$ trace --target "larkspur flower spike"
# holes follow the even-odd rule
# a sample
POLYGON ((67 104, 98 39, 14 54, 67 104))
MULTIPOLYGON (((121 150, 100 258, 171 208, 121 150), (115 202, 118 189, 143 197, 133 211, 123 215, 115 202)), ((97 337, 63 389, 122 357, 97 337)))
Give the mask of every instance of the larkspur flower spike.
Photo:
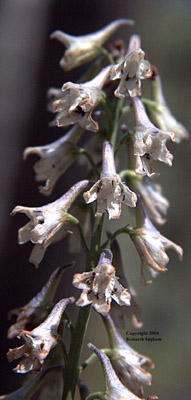
POLYGON ((114 21, 97 32, 82 36, 72 36, 61 31, 56 31, 52 33, 50 37, 59 41, 67 48, 62 59, 61 58, 60 64, 62 68, 68 71, 85 63, 90 61, 100 54, 100 50, 102 46, 111 36, 118 29, 123 26, 128 25, 133 25, 134 21, 127 19, 119 19, 114 21))
POLYGON ((101 72, 94 78, 90 81, 81 84, 77 84, 70 82, 65 83, 62 88, 62 92, 59 98, 56 91, 56 96, 54 99, 54 92, 51 88, 48 95, 53 98, 50 100, 49 109, 56 113, 57 113, 55 120, 51 123, 60 127, 71 125, 77 123, 84 129, 95 132, 98 130, 98 124, 92 117, 92 112, 95 108, 104 98, 104 92, 101 90, 109 76, 110 66, 108 66, 101 70, 101 72))
POLYGON ((65 232, 65 227, 69 221, 69 217, 67 216, 67 212, 70 207, 80 193, 88 184, 88 180, 82 180, 77 183, 70 188, 63 196, 54 202, 48 204, 41 207, 33 207, 16 206, 11 213, 12 216, 19 212, 24 213, 30 218, 30 222, 20 229, 18 234, 18 238, 19 244, 23 244, 29 241, 35 244, 35 245, 30 256, 29 261, 37 267, 42 260, 44 256, 46 250, 49 245, 59 240, 64 236, 65 232))
POLYGON ((149 115, 154 124, 163 130, 169 131, 173 131, 175 135, 175 142, 179 143, 183 139, 188 138, 188 133, 185 127, 179 122, 176 119, 171 112, 169 108, 166 103, 163 93, 162 85, 160 76, 158 74, 152 79, 151 86, 151 98, 156 104, 152 106, 146 105, 149 115))
POLYGON ((51 349, 56 346, 57 342, 57 330, 63 313, 67 305, 74 302, 74 297, 64 299, 60 300, 55 306, 45 321, 37 327, 31 331, 23 330, 20 336, 25 340, 25 344, 20 347, 13 349, 9 349, 7 355, 9 362, 11 362, 24 356, 24 358, 20 362, 14 369, 15 372, 23 374, 33 370, 37 372, 40 370, 45 359, 48 355, 51 349))
POLYGON ((140 37, 137 35, 133 35, 130 40, 128 52, 124 58, 119 64, 115 65, 111 68, 110 76, 112 80, 120 79, 119 85, 114 93, 116 97, 123 98, 128 94, 130 97, 141 96, 141 80, 149 78, 152 74, 149 62, 144 59, 145 55, 144 51, 140 47, 140 37))
POLYGON ((120 284, 115 274, 115 269, 112 264, 112 252, 106 248, 101 254, 98 264, 93 270, 89 272, 85 272, 81 274, 75 274, 73 278, 73 285, 79 289, 83 290, 81 295, 79 299, 75 304, 82 307, 87 305, 92 304, 96 311, 103 315, 107 315, 110 309, 112 299, 117 302, 117 304, 121 306, 124 305, 129 306, 131 297, 129 291, 120 284))
POLYGON ((39 189, 40 192, 45 195, 50 195, 57 181, 60 177, 69 167, 76 158, 76 154, 73 149, 80 137, 82 130, 78 126, 74 126, 73 128, 62 137, 54 142, 43 146, 31 147, 27 147, 24 152, 24 160, 31 154, 37 154, 40 158, 40 160, 36 162, 33 168, 36 174, 36 181, 45 181, 45 186, 40 186, 39 189))
POLYGON ((154 126, 149 119, 146 113, 144 106, 141 101, 137 96, 132 99, 135 116, 136 124, 133 135, 134 145, 134 154, 136 158, 136 167, 135 172, 139 175, 147 175, 152 178, 158 175, 158 173, 153 172, 153 166, 152 164, 153 160, 158 160, 170 166, 172 165, 173 156, 166 147, 166 141, 170 139, 170 140, 174 141, 174 133, 172 132, 164 131, 154 126))
MULTIPOLYGON (((105 379, 106 389, 106 391, 104 395, 104 400, 140 400, 140 398, 135 395, 123 385, 117 376, 114 370, 108 357, 100 350, 96 348, 93 344, 89 343, 88 346, 98 357, 100 361, 102 366, 105 379)), ((158 399, 158 397, 156 396, 149 396, 146 400, 153 399, 158 399)))
POLYGON ((100 217, 106 210, 109 215, 109 219, 116 219, 120 217, 121 211, 121 203, 123 202, 130 207, 136 207, 137 195, 129 189, 126 185, 121 182, 120 176, 116 172, 114 158, 114 154, 112 145, 107 141, 103 142, 102 165, 102 170, 100 178, 92 187, 89 191, 85 192, 83 196, 87 204, 97 200, 97 208, 96 217, 100 217))

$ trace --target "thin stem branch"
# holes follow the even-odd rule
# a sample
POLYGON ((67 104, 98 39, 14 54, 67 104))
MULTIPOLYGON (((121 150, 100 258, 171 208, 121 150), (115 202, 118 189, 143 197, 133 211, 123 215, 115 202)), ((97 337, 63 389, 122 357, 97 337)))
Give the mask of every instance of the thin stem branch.
MULTIPOLYGON (((79 368, 79 374, 94 361, 97 357, 97 356, 94 352, 84 363, 83 362, 79 368)), ((110 355, 112 354, 112 350, 109 348, 104 348, 106 349, 101 349, 102 352, 109 356, 110 355)))
POLYGON ((69 362, 69 360, 65 344, 63 338, 59 337, 58 339, 58 343, 59 343, 62 349, 63 353, 63 355, 66 368, 69 362))
POLYGON ((114 115, 113 120, 113 127, 112 132, 110 137, 110 141, 114 149, 115 149, 115 146, 117 134, 119 124, 119 120, 121 111, 121 108, 123 103, 123 99, 118 99, 116 102, 114 115))
POLYGON ((91 165, 93 170, 97 176, 98 177, 100 177, 100 172, 97 167, 91 155, 88 151, 83 148, 78 148, 78 150, 77 148, 78 154, 83 155, 85 155, 91 165))
POLYGON ((119 153, 125 142, 130 136, 130 135, 129 131, 128 133, 124 135, 119 143, 119 144, 116 148, 114 154, 115 158, 116 157, 118 153, 119 153))
POLYGON ((89 400, 98 399, 103 400, 103 396, 105 395, 105 392, 97 392, 92 394, 91 393, 88 397, 87 396, 85 400, 89 400))
POLYGON ((154 107, 155 108, 157 108, 159 103, 155 101, 149 99, 143 98, 141 100, 143 104, 154 107))
POLYGON ((77 225, 79 232, 82 243, 83 248, 87 256, 88 255, 89 257, 89 249, 87 245, 86 240, 84 235, 83 230, 79 221, 77 218, 70 214, 66 213, 67 217, 70 221, 76 225, 77 225))
POLYGON ((114 60, 110 53, 104 48, 103 47, 99 47, 98 50, 101 55, 104 55, 107 60, 108 60, 109 64, 114 64, 114 60))
POLYGON ((125 170, 121 171, 119 175, 120 175, 121 180, 125 179, 126 178, 132 178, 137 180, 141 180, 141 178, 136 174, 134 170, 126 169, 128 170, 125 170))
POLYGON ((124 106, 121 110, 120 112, 121 116, 122 116, 128 113, 131 109, 132 108, 131 105, 126 105, 128 106, 124 106))
POLYGON ((109 247, 110 245, 114 240, 117 236, 123 233, 125 233, 131 235, 133 232, 133 228, 131 227, 127 227, 127 226, 123 228, 121 228, 117 230, 102 244, 101 249, 102 251, 105 248, 109 247))

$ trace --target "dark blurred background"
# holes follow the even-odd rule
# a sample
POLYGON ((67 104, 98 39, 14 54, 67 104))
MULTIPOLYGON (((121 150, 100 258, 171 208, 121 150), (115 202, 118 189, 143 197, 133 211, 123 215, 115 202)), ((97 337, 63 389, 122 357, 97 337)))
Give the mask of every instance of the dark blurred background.
MULTIPOLYGON (((17 346, 17 341, 8 343, 6 337, 8 326, 7 314, 9 310, 25 304, 43 285, 56 266, 76 258, 67 252, 68 240, 49 248, 43 261, 37 271, 27 260, 32 247, 31 243, 21 246, 17 245, 17 229, 27 222, 27 217, 20 215, 10 219, 9 214, 15 205, 39 206, 55 200, 79 179, 83 179, 83 167, 76 169, 72 167, 57 184, 53 193, 48 199, 39 194, 32 167, 35 157, 23 162, 22 153, 26 146, 47 144, 58 138, 61 134, 58 128, 48 128, 48 122, 52 117, 46 112, 46 92, 49 87, 59 87, 67 80, 76 81, 84 71, 83 67, 65 74, 57 64, 65 49, 58 43, 49 39, 49 34, 57 28, 75 35, 86 34, 99 29, 114 19, 125 17, 134 19, 136 23, 135 27, 123 28, 113 36, 117 39, 122 37, 127 42, 131 33, 141 34, 143 48, 148 58, 158 69, 162 77, 167 102, 175 116, 190 130, 191 54, 191 7, 190 0, 112 0, 108 1, 98 0, 0 0, 0 23, 1 85, 0 112, 1 116, 0 181, 1 250, 0 255, 1 277, 1 354, 0 394, 8 393, 18 388, 24 378, 14 374, 6 358, 7 348, 17 346)), ((161 175, 159 181, 163 186, 165 195, 170 201, 171 206, 169 211, 167 224, 161 228, 162 234, 182 246, 184 250, 184 258, 182 263, 178 262, 175 254, 170 251, 170 260, 167 273, 155 279, 152 285, 142 288, 139 282, 139 259, 132 245, 126 236, 120 238, 126 271, 138 294, 137 302, 141 305, 144 330, 159 330, 163 341, 156 343, 135 343, 134 348, 152 358, 156 366, 153 372, 153 383, 151 388, 145 390, 146 395, 156 394, 163 400, 190 399, 190 361, 191 357, 190 334, 191 327, 190 308, 190 242, 191 236, 190 219, 190 156, 191 144, 189 140, 178 145, 174 144, 168 146, 174 155, 174 167, 160 166, 161 175)), ((99 347, 107 347, 108 343, 100 317, 93 311, 86 342, 90 341, 99 347)), ((100 367, 97 362, 84 375, 84 379, 90 379, 91 392, 104 389, 104 383, 100 367)), ((63 280, 58 294, 59 298, 71 295, 72 272, 63 280)), ((132 330, 128 321, 126 329, 121 331, 125 337, 125 330, 132 330)), ((112 222, 112 229, 118 228, 118 222, 112 222)), ((85 345, 84 357, 90 354, 85 345)), ((82 257, 81 266, 77 265, 75 271, 79 271, 83 264, 82 257)))

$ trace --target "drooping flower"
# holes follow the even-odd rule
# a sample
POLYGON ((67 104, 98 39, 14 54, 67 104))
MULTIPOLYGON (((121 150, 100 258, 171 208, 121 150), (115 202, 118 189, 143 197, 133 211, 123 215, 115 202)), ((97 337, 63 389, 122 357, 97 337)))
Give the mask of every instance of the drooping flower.
POLYGON ((146 281, 144 275, 144 268, 146 265, 149 269, 153 277, 154 277, 159 273, 165 272, 167 270, 166 266, 167 262, 168 264, 169 258, 166 253, 167 248, 173 249, 178 255, 180 262, 183 254, 182 248, 163 236, 153 225, 146 214, 142 206, 143 205, 139 205, 139 216, 137 219, 137 227, 132 230, 131 238, 139 254, 141 261, 141 280, 142 284, 146 284, 152 281, 146 281))
POLYGON ((24 356, 24 358, 20 362, 14 369, 15 372, 23 374, 33 370, 37 372, 40 370, 45 359, 48 355, 51 349, 56 346, 57 342, 57 330, 63 313, 67 305, 74 302, 74 297, 64 299, 60 300, 55 306, 45 321, 37 327, 31 331, 23 330, 20 336, 25 340, 25 344, 20 347, 13 349, 9 349, 7 355, 9 362, 11 362, 24 356))
POLYGON ((127 93, 130 97, 141 96, 141 80, 149 78, 152 74, 149 61, 145 60, 145 55, 144 51, 140 47, 140 37, 137 35, 133 35, 130 40, 128 52, 124 58, 120 63, 113 66, 110 73, 111 80, 121 79, 119 85, 113 94, 120 98, 124 98, 127 93))
POLYGON ((100 54, 100 50, 102 46, 119 27, 126 25, 133 25, 133 21, 126 19, 118 19, 109 24, 102 29, 94 33, 82 36, 72 36, 58 30, 52 33, 50 37, 59 40, 67 49, 65 52, 63 57, 60 62, 61 67, 65 70, 70 70, 83 64, 90 61, 100 54))
MULTIPOLYGON (((96 132, 98 129, 98 123, 92 119, 92 112, 99 103, 103 100, 105 95, 102 89, 105 83, 109 76, 110 66, 108 66, 101 70, 101 72, 94 78, 90 81, 81 84, 77 84, 70 82, 65 83, 62 88, 62 94, 59 99, 54 99, 54 95, 51 100, 51 104, 49 105, 49 109, 52 108, 54 113, 58 113, 56 117, 52 124, 54 124, 60 127, 71 125, 77 123, 81 126, 81 128, 96 132)), ((51 95, 53 91, 49 91, 49 95, 51 95)))
POLYGON ((78 126, 74 126, 71 130, 62 137, 54 142, 47 145, 34 147, 27 147, 24 152, 24 160, 31 154, 37 154, 41 159, 34 164, 34 170, 36 174, 36 181, 46 181, 45 186, 40 186, 39 191, 45 195, 50 195, 57 181, 60 177, 68 168, 73 162, 76 158, 77 154, 74 150, 74 147, 80 137, 81 131, 78 126))
POLYGON ((145 177, 140 177, 140 179, 134 179, 133 182, 133 186, 140 196, 149 218, 155 222, 161 225, 165 223, 166 221, 166 216, 169 205, 169 201, 163 196, 162 191, 162 187, 158 184, 154 183, 148 176, 143 176, 145 177))
POLYGON ((159 75, 156 75, 154 79, 152 79, 151 84, 151 99, 156 103, 152 105, 147 104, 146 107, 150 117, 154 124, 160 128, 160 129, 173 132, 175 136, 175 142, 179 143, 183 139, 188 137, 188 132, 184 126, 179 122, 176 119, 172 114, 169 108, 166 103, 163 93, 161 79, 159 75))
POLYGON ((40 324, 48 315, 54 296, 63 274, 63 272, 74 265, 74 263, 69 263, 57 268, 51 275, 49 279, 42 289, 38 292, 36 296, 31 299, 27 304, 22 307, 12 310, 8 313, 10 318, 15 313, 17 315, 17 319, 15 323, 9 328, 7 338, 12 339, 20 335, 21 331, 34 328, 40 324))
MULTIPOLYGON (((89 342, 88 346, 91 350, 95 352, 98 357, 100 361, 102 366, 105 379, 106 387, 106 391, 104 395, 104 400, 140 400, 140 398, 135 395, 123 385, 117 376, 114 370, 108 357, 100 350, 90 343, 89 342)), ((146 399, 148 400, 155 399, 159 398, 156 396, 150 396, 146 399)))
MULTIPOLYGON (((126 324, 125 317, 128 317, 132 324, 136 328, 141 328, 143 324, 139 319, 140 318, 141 310, 135 301, 134 297, 136 293, 134 289, 129 283, 125 271, 123 264, 122 257, 119 244, 117 240, 118 239, 114 239, 111 244, 111 249, 113 256, 113 264, 115 265, 117 276, 119 276, 120 281, 122 285, 128 289, 131 295, 131 303, 129 307, 120 307, 113 301, 110 313, 116 325, 125 328, 126 324)), ((109 239, 110 237, 110 233, 106 232, 109 239)))
POLYGON ((129 346, 126 342, 121 336, 117 330, 109 314, 103 318, 103 320, 106 328, 110 344, 111 351, 111 362, 114 369, 118 377, 123 384, 133 391, 133 393, 140 397, 143 397, 143 388, 138 386, 144 384, 151 385, 151 374, 144 370, 141 365, 145 365, 153 369, 154 365, 151 360, 147 357, 137 352, 129 346))
POLYGON ((116 172, 114 158, 114 154, 112 145, 106 140, 103 144, 102 163, 102 167, 101 178, 94 184, 90 190, 84 193, 84 198, 87 204, 97 200, 97 208, 96 217, 100 217, 106 210, 109 215, 109 219, 116 219, 120 217, 121 211, 121 203, 123 202, 130 207, 136 207, 137 195, 129 189, 126 185, 121 182, 120 176, 116 172))
POLYGON ((120 284, 115 274, 115 269, 113 265, 111 265, 112 259, 112 255, 111 250, 105 249, 101 254, 98 264, 94 269, 89 272, 85 272, 81 274, 75 274, 73 280, 73 285, 78 288, 82 289, 82 293, 79 299, 75 304, 82 307, 87 305, 92 304, 96 311, 106 316, 110 309, 112 299, 122 306, 123 305, 130 306, 130 295, 129 291, 120 284))
POLYGON ((88 184, 87 180, 80 181, 71 187, 62 197, 55 201, 44 206, 31 208, 33 207, 16 206, 10 215, 14 215, 19 212, 24 213, 30 218, 30 222, 20 229, 18 234, 18 238, 19 244, 23 244, 29 241, 35 244, 35 245, 30 256, 29 261, 37 267, 42 260, 44 256, 46 250, 49 245, 61 239, 65 233, 65 227, 69 221, 69 216, 68 218, 67 212, 70 207, 80 193, 88 184))
POLYGON ((133 136, 134 140, 134 154, 136 158, 136 168, 135 172, 140 175, 147 175, 151 178, 159 174, 153 172, 153 166, 152 164, 153 160, 158 160, 170 166, 172 165, 173 156, 168 150, 166 146, 166 141, 169 139, 174 141, 174 133, 161 130, 157 128, 152 124, 147 115, 144 106, 139 98, 133 96, 132 101, 135 115, 136 125, 133 136))
POLYGON ((55 375, 59 373, 62 367, 60 366, 54 365, 56 366, 51 366, 41 371, 36 375, 25 383, 22 387, 15 391, 9 394, 7 394, 0 396, 0 399, 9 400, 13 400, 30 399, 31 397, 38 389, 43 383, 47 376, 54 371, 55 375))

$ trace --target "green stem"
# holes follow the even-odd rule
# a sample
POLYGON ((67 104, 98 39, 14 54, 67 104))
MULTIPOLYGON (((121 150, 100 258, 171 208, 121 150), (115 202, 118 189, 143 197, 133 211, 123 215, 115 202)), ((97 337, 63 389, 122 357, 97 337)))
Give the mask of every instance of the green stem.
POLYGON ((141 100, 143 104, 156 108, 157 108, 159 103, 155 101, 149 99, 143 98, 141 100))
POLYGON ((79 368, 79 375, 88 365, 89 367, 89 364, 93 362, 97 357, 97 356, 96 354, 92 354, 85 362, 83 362, 79 368))
POLYGON ((134 170, 126 169, 128 170, 125 170, 121 171, 119 175, 120 175, 121 180, 125 179, 127 176, 127 178, 131 178, 139 180, 141 180, 141 178, 136 174, 134 170))
POLYGON ((98 50, 100 54, 105 56, 109 63, 110 64, 114 64, 114 60, 113 58, 105 48, 101 47, 99 47, 98 50))
POLYGON ((103 396, 105 395, 105 392, 97 392, 92 394, 91 393, 88 397, 87 396, 85 400, 89 400, 98 399, 103 400, 103 396))
POLYGON ((118 153, 119 153, 125 142, 130 136, 130 135, 129 131, 128 133, 124 135, 119 143, 119 144, 116 148, 114 153, 115 157, 116 157, 118 153))
POLYGON ((121 112, 121 116, 122 116, 129 112, 131 109, 132 108, 131 105, 128 105, 122 108, 120 114, 121 112))
POLYGON ((114 119, 113 123, 113 127, 112 132, 110 137, 110 141, 114 149, 115 147, 115 146, 117 134, 119 124, 119 120, 121 112, 122 105, 123 103, 123 99, 118 99, 115 105, 115 110, 113 118, 114 119))
MULTIPOLYGON (((84 363, 83 362, 79 368, 79 374, 94 361, 97 357, 97 356, 94 352, 84 363)), ((109 348, 104 348, 106 349, 101 349, 101 351, 105 354, 109 356, 112 354, 112 350, 109 348)))
POLYGON ((108 138, 110 137, 110 133, 112 129, 112 117, 111 106, 108 102, 108 101, 104 96, 102 99, 102 105, 103 103, 106 119, 107 133, 108 134, 109 132, 109 136, 107 135, 107 139, 108 138))
MULTIPOLYGON (((80 309, 76 326, 72 339, 69 354, 69 364, 67 370, 66 368, 64 383, 63 400, 74 399, 77 380, 78 378, 79 370, 78 366, 85 335, 88 323, 91 306, 87 306, 80 309)), ((96 266, 99 258, 100 252, 100 243, 102 231, 103 221, 103 216, 100 218, 96 218, 94 226, 94 231, 92 237, 90 249, 87 254, 86 267, 86 271, 90 270, 96 266)))
POLYGON ((72 215, 68 213, 66 213, 66 217, 71 221, 69 222, 75 223, 73 224, 77 225, 79 232, 82 243, 83 248, 87 256, 89 256, 89 249, 86 242, 84 235, 83 230, 80 223, 78 219, 72 215))
POLYGON ((105 241, 101 247, 101 251, 102 250, 105 248, 109 247, 110 245, 114 240, 117 236, 123 233, 127 233, 127 234, 131 235, 133 231, 133 228, 131 227, 123 227, 125 228, 121 228, 114 232, 110 237, 110 238, 105 241))
POLYGON ((78 148, 77 150, 78 154, 85 155, 90 163, 92 167, 93 170, 97 176, 98 177, 100 177, 100 172, 97 167, 91 155, 88 151, 83 148, 78 148))
POLYGON ((65 366, 66 368, 69 362, 68 354, 67 353, 65 344, 63 339, 60 337, 59 339, 58 337, 58 342, 60 345, 62 349, 63 353, 64 360, 65 364, 65 366))

